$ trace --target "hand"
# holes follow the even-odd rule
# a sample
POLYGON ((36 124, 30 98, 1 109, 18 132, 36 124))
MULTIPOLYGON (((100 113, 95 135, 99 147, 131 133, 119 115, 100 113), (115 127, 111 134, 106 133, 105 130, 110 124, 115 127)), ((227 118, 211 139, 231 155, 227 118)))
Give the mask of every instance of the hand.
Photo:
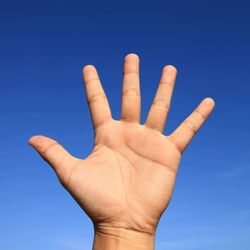
MULTIPOLYGON (((42 136, 34 136, 28 141, 53 168, 58 176, 59 180, 93 221, 96 231, 94 249, 111 249, 121 239, 133 248, 140 249, 152 249, 156 228, 162 214, 170 201, 181 156, 187 145, 209 115, 214 107, 214 101, 209 98, 204 99, 188 118, 170 135, 166 136, 162 134, 169 109, 176 76, 176 69, 170 65, 163 68, 162 74, 159 86, 145 124, 140 125, 140 98, 139 75, 139 57, 135 54, 130 54, 125 57, 124 64, 124 71, 121 119, 117 120, 112 119, 110 108, 95 67, 91 65, 84 66, 83 76, 95 134, 95 141, 92 153, 85 159, 79 159, 72 156, 57 142, 52 139, 42 136)), ((126 247, 120 249, 130 249, 126 247)))

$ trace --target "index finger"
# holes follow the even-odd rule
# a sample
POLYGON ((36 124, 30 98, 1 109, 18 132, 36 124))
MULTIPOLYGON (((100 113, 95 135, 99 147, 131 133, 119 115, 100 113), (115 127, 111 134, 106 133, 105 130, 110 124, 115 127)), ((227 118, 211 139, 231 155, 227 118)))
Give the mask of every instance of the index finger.
POLYGON ((85 85, 86 92, 88 104, 90 109, 91 116, 94 128, 96 128, 100 126, 104 123, 112 118, 110 109, 108 101, 105 93, 102 87, 96 68, 92 65, 88 65, 83 68, 83 77, 85 85))

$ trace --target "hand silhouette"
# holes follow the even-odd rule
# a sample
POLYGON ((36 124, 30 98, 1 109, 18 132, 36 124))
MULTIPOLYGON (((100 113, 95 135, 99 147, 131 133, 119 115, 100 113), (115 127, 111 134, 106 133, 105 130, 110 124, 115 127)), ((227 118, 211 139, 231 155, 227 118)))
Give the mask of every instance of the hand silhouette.
POLYGON ((34 136, 28 141, 52 167, 55 171, 61 183, 70 193, 92 220, 95 228, 95 238, 94 249, 129 249, 129 247, 136 249, 152 249, 154 244, 154 237, 159 219, 170 201, 181 156, 187 145, 209 115, 214 107, 214 101, 210 98, 204 99, 188 118, 170 135, 166 136, 162 134, 169 109, 176 76, 176 69, 170 65, 164 67, 157 92, 145 123, 140 125, 140 97, 139 74, 139 57, 135 54, 128 54, 124 60, 124 71, 122 98, 122 108, 120 121, 112 119, 110 108, 95 67, 91 65, 84 66, 83 76, 95 134, 95 140, 93 150, 86 159, 79 159, 72 156, 55 140, 42 136, 34 136), (116 243, 122 238, 122 243, 116 243))

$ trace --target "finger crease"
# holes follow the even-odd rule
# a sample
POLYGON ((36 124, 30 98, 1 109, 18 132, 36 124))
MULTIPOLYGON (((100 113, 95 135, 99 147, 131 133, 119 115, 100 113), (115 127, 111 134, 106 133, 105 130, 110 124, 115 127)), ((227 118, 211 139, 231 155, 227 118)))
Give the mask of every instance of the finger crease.
POLYGON ((172 82, 162 81, 161 80, 159 84, 162 85, 167 85, 171 87, 175 86, 174 85, 174 83, 172 82))
POLYGON ((179 153, 181 157, 181 155, 183 150, 182 149, 178 144, 174 142, 173 138, 170 137, 172 136, 168 136, 168 138, 171 143, 176 149, 179 153))
POLYGON ((165 109, 169 110, 170 106, 163 98, 155 98, 153 102, 153 106, 154 105, 165 108, 165 109))
POLYGON ((101 93, 96 93, 98 94, 95 94, 88 99, 88 104, 91 104, 95 102, 100 100, 101 99, 106 99, 107 98, 105 94, 101 93))
POLYGON ((186 119, 184 122, 184 123, 190 130, 190 132, 191 130, 193 134, 194 132, 194 135, 197 131, 196 127, 195 126, 193 121, 189 119, 186 119))
POLYGON ((122 91, 122 95, 125 96, 135 96, 140 97, 140 90, 136 88, 128 88, 130 89, 125 89, 122 91))
POLYGON ((94 126, 94 128, 95 130, 99 128, 105 124, 109 121, 113 119, 112 118, 111 116, 107 116, 107 117, 103 119, 100 123, 94 126))
POLYGON ((83 81, 85 82, 85 85, 90 84, 92 82, 97 82, 95 81, 100 82, 100 79, 98 78, 94 78, 92 79, 87 80, 83 81))
POLYGON ((55 142, 51 144, 42 152, 42 156, 43 154, 45 156, 52 147, 60 145, 59 146, 61 145, 57 142, 55 142))
POLYGON ((207 118, 207 117, 203 115, 197 110, 195 110, 194 113, 196 113, 200 118, 201 116, 202 120, 206 120, 207 118))
POLYGON ((129 72, 123 73, 123 76, 135 75, 138 76, 139 72, 137 71, 133 71, 135 72, 129 72))

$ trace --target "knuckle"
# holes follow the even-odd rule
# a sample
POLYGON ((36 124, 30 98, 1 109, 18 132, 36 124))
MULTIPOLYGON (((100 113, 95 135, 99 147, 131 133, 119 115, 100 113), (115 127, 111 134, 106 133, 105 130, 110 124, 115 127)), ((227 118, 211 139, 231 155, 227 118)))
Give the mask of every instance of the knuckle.
POLYGON ((88 98, 88 104, 90 105, 96 102, 101 100, 102 99, 107 99, 106 95, 104 93, 100 92, 101 93, 97 93, 88 98))
POLYGON ((128 81, 136 79, 139 77, 139 71, 135 69, 128 69, 127 67, 126 71, 123 72, 123 74, 124 80, 128 80, 128 81))
POLYGON ((98 123, 93 124, 95 131, 98 131, 98 129, 104 126, 109 122, 112 121, 112 117, 110 115, 106 115, 108 116, 103 117, 103 119, 98 123))
POLYGON ((67 170, 69 171, 65 171, 65 169, 60 169, 62 170, 58 171, 58 177, 60 182, 63 186, 67 188, 68 187, 69 187, 72 182, 72 177, 74 172, 73 169, 71 171, 67 170))
POLYGON ((195 126, 193 121, 189 119, 185 119, 187 120, 184 120, 184 124, 188 129, 190 131, 194 134, 197 132, 197 128, 195 126))
POLYGON ((95 78, 97 77, 93 78, 87 79, 85 81, 85 85, 90 84, 95 82, 99 83, 99 78, 95 78))
POLYGON ((128 89, 124 89, 122 92, 122 95, 125 96, 135 96, 140 97, 140 90, 137 88, 126 88, 128 89))
POLYGON ((154 99, 153 104, 154 105, 158 107, 165 108, 163 109, 169 110, 170 107, 169 102, 168 104, 164 98, 160 98, 158 97, 154 99))
POLYGON ((197 110, 195 110, 194 113, 203 121, 204 121, 208 118, 202 114, 197 110))
POLYGON ((174 85, 174 82, 172 81, 160 81, 160 85, 169 85, 172 89, 174 85))
POLYGON ((47 157, 47 156, 51 151, 54 147, 57 147, 61 145, 57 142, 50 144, 42 153, 43 156, 47 157))
POLYGON ((76 168, 78 167, 82 160, 76 159, 75 160, 74 164, 70 167, 61 168, 59 172, 58 170, 57 173, 60 183, 66 188, 72 185, 74 181, 74 176, 76 168))

